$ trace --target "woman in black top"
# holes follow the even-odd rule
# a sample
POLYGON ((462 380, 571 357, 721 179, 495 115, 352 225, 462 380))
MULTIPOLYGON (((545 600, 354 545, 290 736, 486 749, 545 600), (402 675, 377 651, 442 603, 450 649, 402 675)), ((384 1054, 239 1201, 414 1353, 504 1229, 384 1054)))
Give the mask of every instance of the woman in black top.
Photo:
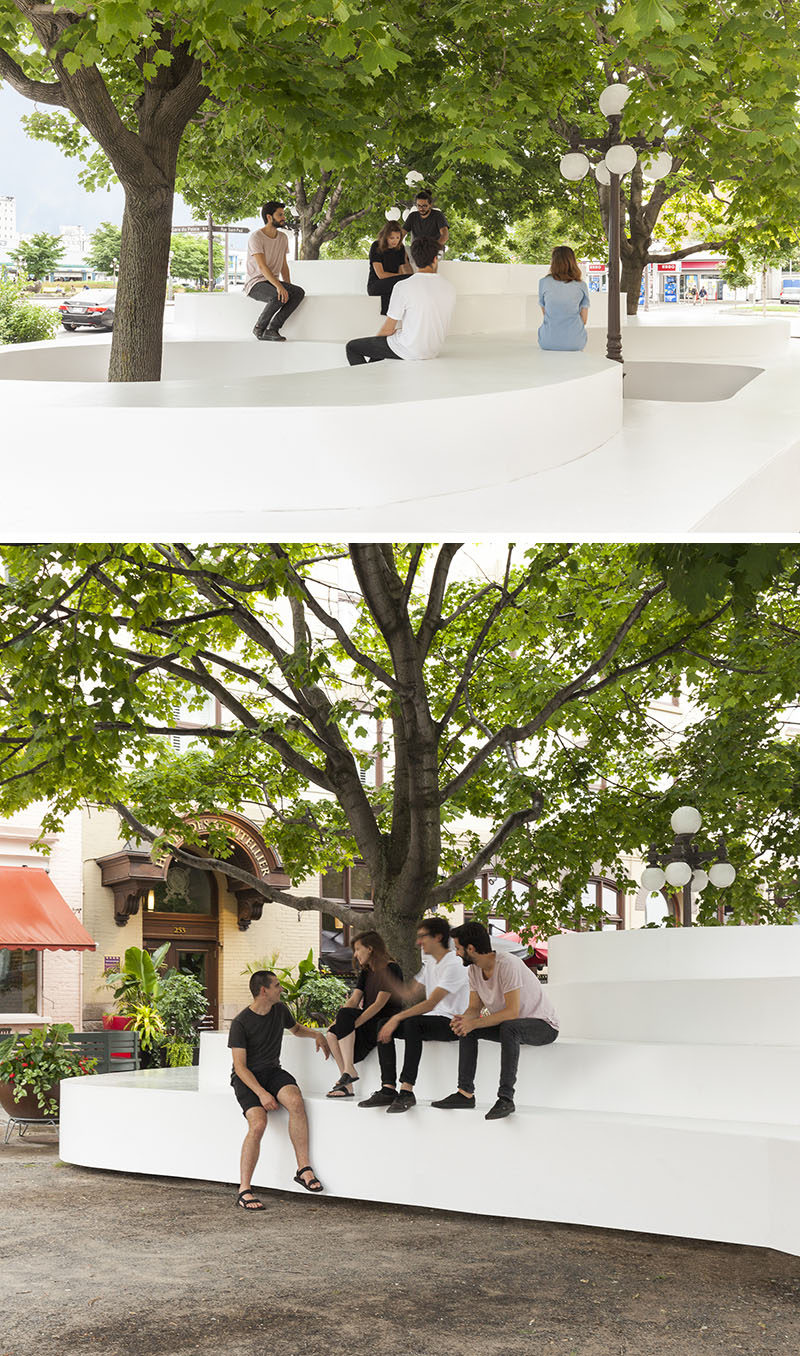
POLYGON ((368 295, 381 297, 381 314, 386 315, 393 290, 396 284, 413 274, 403 242, 403 229, 399 221, 388 221, 370 248, 369 260, 370 264, 367 288, 368 295))
POLYGON ((375 931, 368 931, 353 940, 353 956, 360 969, 354 990, 327 1033, 328 1044, 342 1075, 327 1096, 334 1098, 353 1097, 352 1084, 359 1079, 355 1067, 376 1045, 379 1026, 402 1010, 400 992, 403 976, 401 968, 389 955, 382 937, 375 931))

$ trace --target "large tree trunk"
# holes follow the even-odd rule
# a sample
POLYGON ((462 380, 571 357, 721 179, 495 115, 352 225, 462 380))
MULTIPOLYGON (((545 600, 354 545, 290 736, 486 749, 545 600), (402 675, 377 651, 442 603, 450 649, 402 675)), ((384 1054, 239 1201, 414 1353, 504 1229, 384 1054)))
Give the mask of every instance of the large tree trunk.
POLYGON ((626 311, 629 316, 635 316, 638 310, 642 279, 645 265, 636 257, 632 256, 627 260, 623 260, 621 274, 621 289, 626 295, 626 311))
POLYGON ((173 205, 173 190, 162 183, 156 183, 151 190, 127 187, 123 220, 116 310, 109 371, 109 382, 136 382, 159 381, 161 376, 164 312, 168 271, 173 205))
POLYGON ((300 258, 306 260, 318 260, 320 256, 321 246, 324 240, 324 236, 317 231, 312 229, 308 230, 304 226, 301 232, 301 239, 300 258))

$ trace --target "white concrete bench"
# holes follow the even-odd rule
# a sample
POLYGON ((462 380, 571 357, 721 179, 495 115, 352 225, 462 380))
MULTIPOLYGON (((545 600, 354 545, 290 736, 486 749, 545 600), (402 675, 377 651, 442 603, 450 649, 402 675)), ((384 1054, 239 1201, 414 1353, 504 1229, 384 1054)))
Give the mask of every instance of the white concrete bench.
MULTIPOLYGON (((105 467, 108 446, 113 445, 115 466, 129 455, 138 472, 125 491, 125 502, 140 531, 157 530, 162 505, 175 512, 254 515, 278 507, 290 512, 389 506, 417 498, 477 492, 583 456, 612 437, 622 426, 622 374, 618 365, 580 353, 541 353, 533 336, 520 334, 493 339, 452 337, 436 361, 347 368, 343 346, 318 343, 268 344, 250 340, 170 340, 165 346, 163 382, 109 385, 100 378, 109 350, 103 346, 21 346, 0 350, 0 374, 4 433, 13 447, 30 422, 31 380, 36 372, 35 402, 58 417, 59 437, 37 445, 39 475, 32 481, 19 458, 6 468, 5 494, 14 502, 17 522, 29 511, 41 535, 48 520, 41 486, 59 521, 67 502, 76 533, 92 502, 79 492, 74 468, 95 457, 105 467), (220 474, 220 455, 235 466, 235 474, 220 474), (426 437, 410 437, 422 427, 426 437)), ((248 307, 242 298, 221 298, 248 307)))
MULTIPOLYGON (((379 298, 355 294, 309 293, 282 328, 287 340, 345 344, 348 339, 376 334, 382 325, 379 298)), ((259 303, 241 293, 186 293, 177 296, 175 302, 174 333, 180 338, 252 338, 252 330, 260 311, 259 303)), ((490 335, 537 332, 542 318, 537 298, 523 292, 458 293, 450 335, 490 335)), ((602 336, 606 328, 606 298, 602 294, 590 308, 588 326, 602 336)))
MULTIPOLYGON (((457 1065, 456 1044, 426 1044, 417 1086, 418 1106, 400 1118, 324 1098, 336 1072, 307 1042, 286 1036, 283 1063, 297 1075, 309 1107, 313 1160, 329 1194, 458 1210, 464 1208, 463 1181, 471 1180, 469 1208, 478 1213, 564 1221, 774 1247, 800 1254, 800 1000, 753 1027, 745 1009, 723 1045, 721 1025, 703 1026, 701 994, 713 980, 705 1011, 711 1018, 724 983, 746 1003, 742 980, 759 982, 765 995, 774 980, 800 978, 800 932, 776 927, 673 933, 592 934, 551 939, 551 993, 564 1024, 562 1037, 550 1047, 521 1050, 516 1116, 487 1125, 482 1114, 495 1098, 500 1051, 490 1042, 479 1046, 476 1111, 447 1113, 429 1107, 430 1099, 454 1090, 457 1065), (691 1020, 683 1024, 659 988, 676 982, 697 992, 691 1020), (604 1006, 618 988, 628 995, 615 1014, 625 1029, 604 1040, 594 1039, 604 1006), (640 1021, 656 995, 661 1019, 643 1041, 640 1021), (592 1001, 582 1006, 573 997, 584 986, 592 1001), (716 953, 706 945, 719 938, 716 953)), ((244 1123, 227 1081, 231 1065, 223 1033, 204 1036, 200 1069, 70 1080, 62 1085, 62 1158, 89 1166, 235 1182, 244 1123)), ((256 1180, 261 1187, 290 1189, 293 1166, 282 1113, 277 1113, 264 1142, 256 1180)), ((359 1097, 379 1083, 375 1054, 363 1063, 359 1097)))

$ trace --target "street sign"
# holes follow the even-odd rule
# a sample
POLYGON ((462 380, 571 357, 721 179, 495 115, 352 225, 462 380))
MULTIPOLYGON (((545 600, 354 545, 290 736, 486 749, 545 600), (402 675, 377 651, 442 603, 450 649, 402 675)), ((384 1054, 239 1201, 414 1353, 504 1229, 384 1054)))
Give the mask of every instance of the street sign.
POLYGON ((250 234, 250 228, 227 225, 207 224, 198 224, 187 226, 172 226, 172 233, 200 233, 207 234, 210 228, 215 233, 239 233, 250 234))

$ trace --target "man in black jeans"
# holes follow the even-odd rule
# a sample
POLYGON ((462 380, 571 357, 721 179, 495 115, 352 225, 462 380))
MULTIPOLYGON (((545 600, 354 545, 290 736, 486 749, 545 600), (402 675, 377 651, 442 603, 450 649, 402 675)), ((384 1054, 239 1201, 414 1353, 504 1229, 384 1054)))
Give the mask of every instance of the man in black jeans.
POLYGON ((446 918, 424 918, 417 930, 417 943, 422 953, 422 969, 414 985, 409 986, 409 996, 418 1001, 385 1022, 378 1032, 378 1051, 382 1082, 380 1090, 358 1105, 364 1107, 383 1107, 391 1113, 405 1112, 416 1104, 414 1089, 424 1040, 453 1041, 458 1039, 451 1027, 452 1017, 462 1011, 468 997, 468 983, 462 964, 449 946, 450 927, 446 918), (401 1090, 396 1092, 397 1069, 395 1047, 396 1033, 405 1040, 405 1057, 401 1075, 401 1090))
POLYGON ((454 929, 452 933, 457 953, 468 968, 470 999, 467 1010, 453 1019, 452 1028, 460 1040, 457 1092, 431 1104, 440 1109, 475 1109, 474 1082, 480 1038, 498 1041, 501 1046, 500 1076, 497 1101, 484 1118, 490 1120, 505 1118, 515 1111, 514 1094, 521 1045, 545 1045, 554 1042, 558 1034, 558 1020, 553 1006, 538 979, 518 956, 493 951, 488 932, 479 922, 470 921, 454 929))
POLYGON ((391 359, 418 361, 436 357, 445 341, 455 307, 456 293, 451 283, 437 274, 439 243, 429 239, 420 239, 413 242, 410 252, 418 271, 394 290, 389 303, 387 318, 378 335, 349 341, 346 347, 347 360, 351 366, 391 359))
POLYGON ((301 303, 305 295, 304 289, 291 283, 288 261, 289 238, 281 228, 285 225, 284 203, 269 201, 262 206, 263 228, 250 234, 247 245, 245 295, 266 303, 252 331, 258 340, 285 341, 285 337, 280 331, 283 324, 301 303))

